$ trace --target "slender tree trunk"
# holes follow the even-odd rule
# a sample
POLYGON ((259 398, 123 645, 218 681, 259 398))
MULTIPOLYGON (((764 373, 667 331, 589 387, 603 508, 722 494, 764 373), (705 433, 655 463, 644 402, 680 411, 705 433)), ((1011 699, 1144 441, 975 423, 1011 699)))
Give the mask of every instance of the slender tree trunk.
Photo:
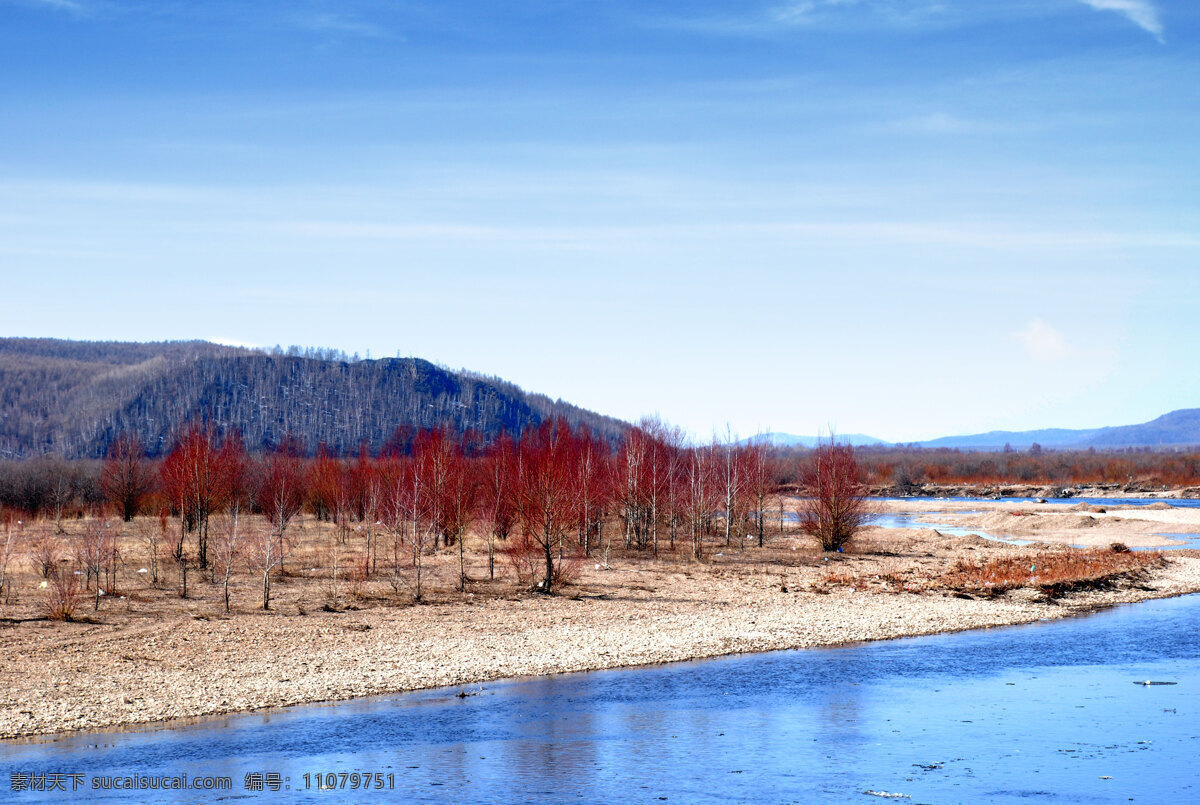
POLYGON ((758 548, 764 548, 764 502, 760 500, 757 512, 758 548))
POLYGON ((552 590, 553 564, 553 556, 552 545, 553 539, 551 533, 545 532, 543 541, 545 557, 546 569, 542 592, 546 594, 550 594, 552 590))
POLYGON ((652 536, 653 554, 657 559, 658 555, 658 534, 657 503, 656 497, 652 496, 651 509, 651 524, 652 536))
POLYGON ((583 547, 585 556, 590 556, 590 530, 591 524, 588 515, 588 507, 585 503, 584 507, 583 528, 583 547))
MULTIPOLYGON (((416 582, 414 600, 419 603, 422 599, 422 558, 419 545, 415 552, 416 582)), ((415 540, 415 534, 414 532, 414 542, 415 540)))
POLYGON ((340 607, 338 593, 338 548, 336 544, 333 546, 332 567, 332 585, 333 605, 335 608, 340 607))
POLYGON ((208 567, 207 554, 208 537, 207 516, 204 516, 198 528, 198 559, 199 565, 202 569, 208 567))
POLYGON ((457 537, 460 571, 460 584, 459 586, 460 592, 465 592, 466 579, 465 568, 464 540, 462 533, 457 537))
POLYGON ((180 597, 186 599, 187 595, 186 576, 185 543, 186 533, 186 521, 181 504, 180 523, 180 531, 179 540, 175 552, 175 558, 180 567, 181 577, 181 588, 180 597))
POLYGON ((725 523, 725 544, 728 548, 731 544, 731 527, 733 516, 733 509, 732 494, 727 494, 726 502, 725 523))

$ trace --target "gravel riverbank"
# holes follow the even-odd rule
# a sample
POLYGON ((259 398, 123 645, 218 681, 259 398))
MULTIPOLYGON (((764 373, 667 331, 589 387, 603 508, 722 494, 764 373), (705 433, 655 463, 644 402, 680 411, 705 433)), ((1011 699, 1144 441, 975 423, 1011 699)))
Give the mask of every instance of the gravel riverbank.
MULTIPOLYGON (((808 566, 695 564, 627 562, 608 569, 588 568, 578 583, 553 598, 533 594, 405 607, 379 607, 347 612, 224 613, 210 605, 185 614, 116 619, 100 623, 9 622, 0 627, 0 737, 9 738, 142 724, 442 686, 475 684, 500 678, 641 665, 747 652, 812 647, 1031 622, 1116 604, 1200 591, 1200 558, 1188 552, 1135 587, 1077 594, 1051 604, 1017 592, 992 600, 958 598, 944 593, 897 594, 837 588, 823 595, 814 584, 831 567, 817 558, 808 566)), ((904 555, 839 558, 840 567, 879 573, 916 559, 933 567, 959 557, 1013 549, 974 538, 943 539, 928 532, 880 535, 879 539, 897 537, 920 549, 904 555)))

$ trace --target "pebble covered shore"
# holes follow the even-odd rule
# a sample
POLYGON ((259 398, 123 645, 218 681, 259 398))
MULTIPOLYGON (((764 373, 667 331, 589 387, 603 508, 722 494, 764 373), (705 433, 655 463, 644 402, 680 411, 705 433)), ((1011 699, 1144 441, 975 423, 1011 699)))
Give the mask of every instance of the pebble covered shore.
POLYGON ((1024 623, 1067 616, 1105 606, 1200 591, 1200 557, 1182 554, 1137 587, 1075 595, 1053 604, 1016 592, 994 600, 966 599, 940 593, 894 594, 837 589, 828 594, 813 593, 799 570, 794 577, 766 572, 729 573, 636 565, 587 571, 579 586, 561 597, 540 596, 331 613, 201 613, 157 621, 86 624, 39 623, 0 627, 0 739, 143 724, 435 687, 475 684, 500 678, 642 665, 748 652, 811 647, 1024 623))

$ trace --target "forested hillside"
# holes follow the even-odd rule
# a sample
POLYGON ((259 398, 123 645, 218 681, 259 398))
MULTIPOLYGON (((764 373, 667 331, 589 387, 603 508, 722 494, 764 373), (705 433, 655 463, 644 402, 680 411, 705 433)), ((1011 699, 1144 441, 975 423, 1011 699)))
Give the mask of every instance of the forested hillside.
POLYGON ((526 393, 511 383, 463 372, 454 372, 416 358, 357 360, 332 351, 296 350, 268 352, 220 346, 202 341, 152 343, 78 342, 49 339, 0 339, 0 456, 19 457, 56 453, 69 457, 103 456, 110 442, 122 431, 136 432, 153 455, 166 451, 182 425, 200 420, 221 432, 238 429, 250 450, 269 448, 289 435, 301 439, 310 452, 323 443, 337 452, 354 453, 364 441, 376 451, 400 428, 443 426, 460 433, 474 429, 488 439, 503 430, 515 433, 555 415, 611 438, 621 432, 626 424, 543 396, 526 393))

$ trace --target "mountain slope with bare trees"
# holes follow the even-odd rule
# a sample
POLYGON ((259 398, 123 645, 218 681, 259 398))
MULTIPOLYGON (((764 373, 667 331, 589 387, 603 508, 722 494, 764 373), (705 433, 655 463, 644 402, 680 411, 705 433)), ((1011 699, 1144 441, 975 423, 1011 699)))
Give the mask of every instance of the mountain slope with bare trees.
POLYGON ((463 371, 453 371, 417 358, 362 360, 329 350, 249 350, 196 341, 147 343, 101 342, 0 338, 0 457, 25 457, 53 453, 72 458, 101 457, 121 432, 135 433, 154 456, 167 450, 183 424, 205 422, 219 432, 238 429, 250 450, 272 448, 289 435, 301 439, 311 452, 321 443, 338 453, 355 453, 364 442, 374 451, 411 430, 439 426, 461 433, 474 430, 487 440, 502 431, 517 433, 558 415, 574 425, 584 424, 602 437, 615 438, 627 424, 538 394, 528 394, 512 383, 463 371))

